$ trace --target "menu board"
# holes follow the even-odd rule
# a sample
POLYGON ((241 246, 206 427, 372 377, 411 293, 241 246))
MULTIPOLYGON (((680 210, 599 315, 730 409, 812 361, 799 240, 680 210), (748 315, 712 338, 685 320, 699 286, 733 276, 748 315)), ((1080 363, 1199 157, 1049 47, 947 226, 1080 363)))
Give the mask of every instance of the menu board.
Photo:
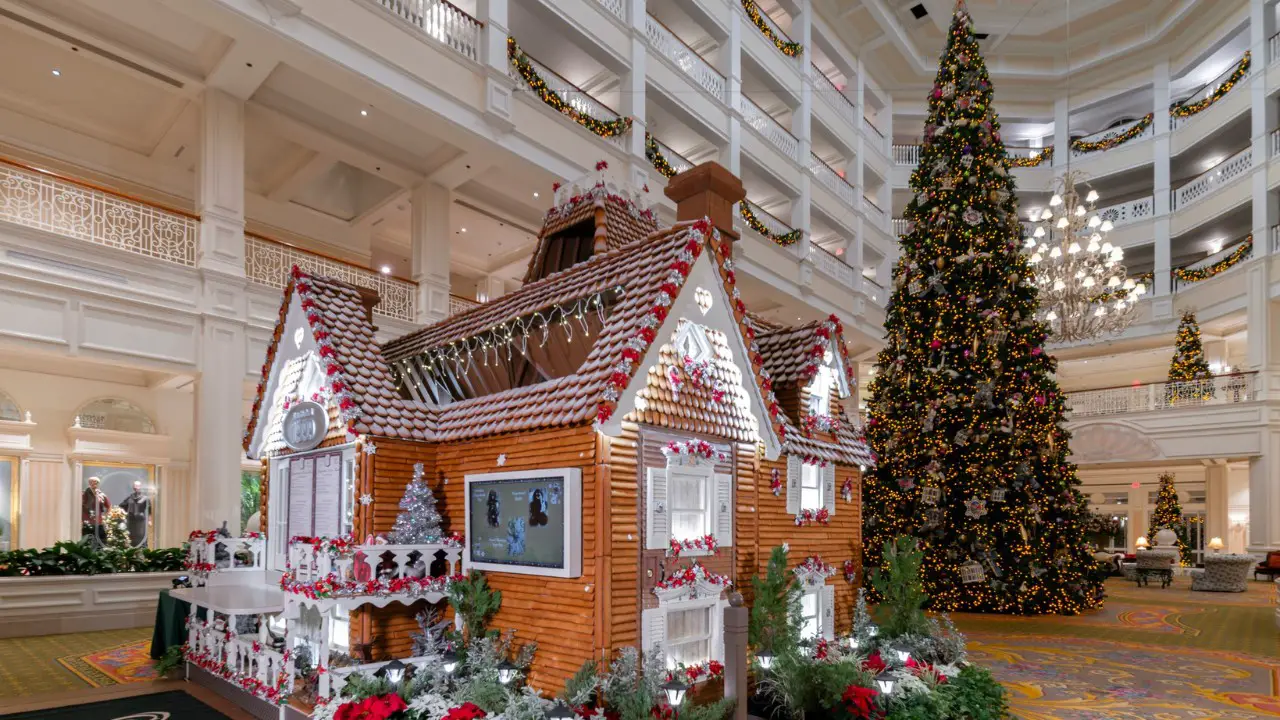
POLYGON ((342 460, 340 454, 328 454, 315 458, 314 508, 313 506, 314 536, 336 537, 341 534, 340 522, 341 504, 341 472, 342 460))
POLYGON ((289 468, 289 521, 288 534, 290 538, 298 536, 313 536, 314 468, 314 458, 292 459, 289 468))

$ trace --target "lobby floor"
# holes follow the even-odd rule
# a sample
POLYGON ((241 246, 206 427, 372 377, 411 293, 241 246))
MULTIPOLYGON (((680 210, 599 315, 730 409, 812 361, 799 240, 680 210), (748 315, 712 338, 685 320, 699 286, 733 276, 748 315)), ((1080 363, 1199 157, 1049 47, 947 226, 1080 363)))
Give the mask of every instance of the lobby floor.
POLYGON ((1171 588, 1143 587, 1116 577, 1107 582, 1108 599, 1102 609, 1076 617, 1028 618, 957 614, 953 619, 969 638, 971 660, 990 668, 1010 692, 1014 714, 1020 720, 1241 720, 1280 717, 1280 632, 1275 623, 1274 585, 1267 582, 1251 583, 1247 593, 1191 593, 1189 578, 1179 577, 1171 588))

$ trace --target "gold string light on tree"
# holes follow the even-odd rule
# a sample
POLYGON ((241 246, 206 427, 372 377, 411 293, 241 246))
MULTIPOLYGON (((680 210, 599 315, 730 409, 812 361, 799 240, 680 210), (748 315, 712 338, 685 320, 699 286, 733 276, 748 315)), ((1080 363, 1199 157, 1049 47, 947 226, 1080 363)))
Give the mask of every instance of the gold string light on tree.
POLYGON ((1211 93, 1199 101, 1190 104, 1174 103, 1170 108, 1170 114, 1180 118, 1191 117, 1207 109, 1227 95, 1236 85, 1240 80, 1247 76, 1251 65, 1251 53, 1247 50, 1230 76, 1211 93))
POLYGON ((741 0, 742 7, 757 28, 785 55, 789 57, 798 57, 803 51, 803 45, 798 42, 783 39, 773 30, 754 0, 741 0))
POLYGON ((603 138, 617 137, 629 131, 633 122, 631 117, 620 117, 615 119, 603 120, 582 112, 575 108, 549 87, 528 57, 519 47, 514 38, 508 37, 508 50, 509 60, 531 90, 546 104, 566 116, 593 133, 603 138))
POLYGON ((1036 319, 1037 294, 1026 258, 1020 252, 1022 230, 989 76, 966 10, 960 2, 952 21, 931 95, 920 160, 911 177, 912 192, 885 322, 886 337, 871 387, 866 435, 878 463, 863 476, 865 568, 885 567, 884 541, 900 535, 914 535, 924 553, 920 579, 934 610, 1037 614, 1073 614, 1099 605, 1103 591, 1085 540, 1088 509, 1070 461, 1063 395, 1054 378, 1056 361, 1045 352, 1048 327, 1036 319))
POLYGON ((1206 400, 1212 398, 1215 393, 1213 375, 1204 353, 1199 325, 1193 311, 1187 310, 1182 315, 1175 339, 1175 352, 1171 362, 1166 384, 1165 399, 1166 403, 1171 405, 1186 400, 1206 400))

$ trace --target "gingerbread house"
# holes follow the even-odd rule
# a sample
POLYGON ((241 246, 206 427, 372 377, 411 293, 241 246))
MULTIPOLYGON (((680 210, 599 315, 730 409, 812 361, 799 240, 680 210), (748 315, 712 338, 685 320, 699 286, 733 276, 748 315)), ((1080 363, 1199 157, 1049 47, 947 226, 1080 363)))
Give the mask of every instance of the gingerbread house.
POLYGON ((384 345, 375 343, 368 291, 296 271, 288 286, 245 438, 245 450, 264 464, 263 510, 267 572, 282 573, 286 601, 315 607, 321 599, 348 598, 324 605, 326 634, 377 659, 408 657, 420 603, 440 601, 450 572, 482 569, 504 598, 493 623, 539 644, 529 681, 542 689, 557 689, 585 661, 607 655, 620 646, 661 647, 669 664, 693 667, 724 659, 720 625, 728 588, 749 589, 749 577, 763 569, 771 548, 786 543, 804 590, 805 634, 830 638, 847 625, 860 571, 860 470, 872 462, 861 437, 840 406, 854 382, 838 320, 793 327, 771 327, 750 316, 735 284, 733 206, 745 197, 739 180, 719 165, 707 163, 673 178, 665 192, 678 204, 677 223, 661 229, 640 196, 599 178, 558 188, 522 288, 384 345), (391 528, 416 464, 431 483, 451 538, 421 549, 376 545, 391 528), (389 570, 357 577, 359 564, 341 559, 320 567, 316 548, 340 558, 369 557, 389 570), (441 566, 423 576, 421 558, 441 566))

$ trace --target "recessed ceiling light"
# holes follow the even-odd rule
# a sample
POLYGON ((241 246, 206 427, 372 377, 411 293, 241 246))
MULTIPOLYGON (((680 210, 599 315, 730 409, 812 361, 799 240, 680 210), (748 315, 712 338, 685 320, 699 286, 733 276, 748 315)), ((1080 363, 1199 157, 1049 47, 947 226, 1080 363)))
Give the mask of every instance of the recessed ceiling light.
POLYGON ((363 117, 367 117, 369 112, 365 109, 361 109, 359 114, 363 117))
POLYGON ((52 73, 55 77, 59 77, 61 76, 61 72, 60 70, 55 68, 51 71, 52 73))
POLYGON ((928 15, 928 11, 921 2, 909 8, 911 13, 915 19, 922 19, 928 15))
POLYGON ((462 227, 461 230, 462 233, 466 233, 468 228, 462 227))
POLYGON ((391 266, 385 265, 381 267, 381 273, 387 275, 391 274, 392 270, 391 266))
POLYGON ((538 192, 534 192, 533 195, 534 198, 538 198, 539 197, 539 193, 538 192))

